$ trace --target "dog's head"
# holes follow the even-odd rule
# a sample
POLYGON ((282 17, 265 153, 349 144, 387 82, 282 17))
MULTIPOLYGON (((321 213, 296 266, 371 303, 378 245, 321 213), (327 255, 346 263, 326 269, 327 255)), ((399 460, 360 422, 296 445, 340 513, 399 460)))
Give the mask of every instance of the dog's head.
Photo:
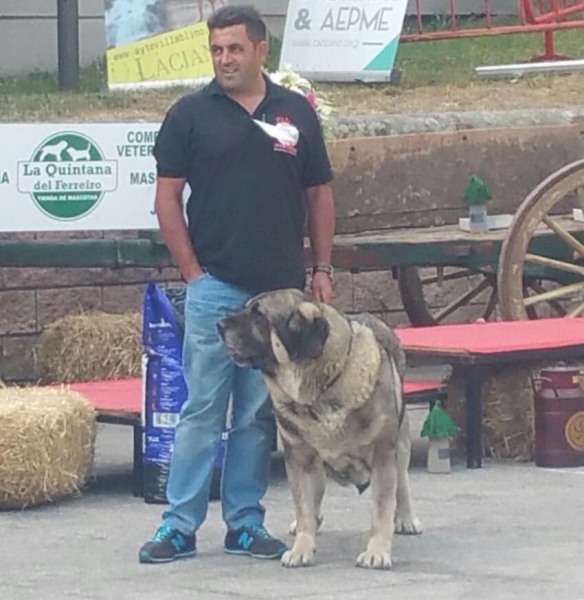
POLYGON ((231 355, 237 364, 258 369, 267 374, 275 375, 278 366, 285 363, 312 360, 320 357, 329 334, 329 324, 318 304, 306 301, 301 291, 288 289, 261 294, 249 300, 239 313, 222 319, 218 324, 218 330, 231 355))

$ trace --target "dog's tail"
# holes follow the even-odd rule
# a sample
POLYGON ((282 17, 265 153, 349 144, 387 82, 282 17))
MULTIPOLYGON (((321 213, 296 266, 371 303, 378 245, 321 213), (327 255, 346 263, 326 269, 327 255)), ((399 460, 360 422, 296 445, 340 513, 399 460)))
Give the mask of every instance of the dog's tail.
POLYGON ((400 343, 399 339, 393 330, 378 318, 368 313, 359 313, 361 314, 351 315, 350 319, 358 322, 372 330, 377 341, 387 354, 390 361, 395 362, 400 380, 404 378, 406 369, 406 358, 400 343))

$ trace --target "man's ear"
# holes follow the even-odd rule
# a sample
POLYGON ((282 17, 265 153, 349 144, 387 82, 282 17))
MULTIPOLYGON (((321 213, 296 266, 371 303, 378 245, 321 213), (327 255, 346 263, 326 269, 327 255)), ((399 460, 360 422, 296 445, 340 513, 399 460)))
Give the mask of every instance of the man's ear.
POLYGON ((263 65, 267 59, 267 58, 269 51, 269 46, 267 41, 266 40, 262 40, 257 43, 256 47, 256 51, 263 65))
POLYGON ((297 359, 316 359, 321 355, 330 331, 330 326, 319 307, 314 304, 307 302, 303 302, 288 320, 287 325, 289 336, 287 336, 289 344, 288 350, 291 356, 297 359))

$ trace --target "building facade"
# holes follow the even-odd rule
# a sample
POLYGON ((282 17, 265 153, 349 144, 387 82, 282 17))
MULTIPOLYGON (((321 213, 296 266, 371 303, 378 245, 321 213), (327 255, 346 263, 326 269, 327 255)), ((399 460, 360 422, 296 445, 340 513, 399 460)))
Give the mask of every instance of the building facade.
MULTIPOLYGON (((0 0, 0 75, 11 75, 28 73, 36 71, 49 72, 57 70, 57 0, 0 0)), ((104 17, 104 0, 79 0, 79 14, 80 62, 82 66, 88 66, 94 62, 103 58, 106 50, 106 37, 104 17)), ((270 28, 275 35, 281 35, 283 27, 288 0, 255 0, 254 4, 260 9, 265 16, 270 28)), ((231 0, 232 4, 241 4, 249 2, 237 0, 231 0)), ((195 0, 191 0, 194 7, 199 3, 195 0)), ((210 0, 203 0, 204 4, 210 0)))

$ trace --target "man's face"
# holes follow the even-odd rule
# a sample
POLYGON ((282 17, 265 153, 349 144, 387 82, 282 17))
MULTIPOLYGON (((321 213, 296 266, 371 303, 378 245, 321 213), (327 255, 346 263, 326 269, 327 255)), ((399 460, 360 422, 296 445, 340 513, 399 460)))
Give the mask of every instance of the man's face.
POLYGON ((215 29, 210 32, 209 40, 214 69, 218 82, 226 92, 245 92, 256 82, 267 55, 267 41, 261 41, 255 44, 249 39, 245 25, 241 24, 221 29, 215 29))

